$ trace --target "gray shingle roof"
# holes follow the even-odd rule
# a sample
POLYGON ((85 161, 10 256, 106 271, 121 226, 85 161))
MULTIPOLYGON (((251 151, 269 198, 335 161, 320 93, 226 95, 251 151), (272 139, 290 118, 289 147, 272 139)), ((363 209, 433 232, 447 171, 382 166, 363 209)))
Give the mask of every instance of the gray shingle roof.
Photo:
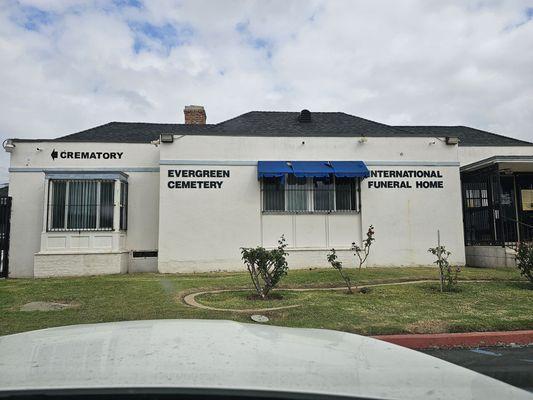
POLYGON ((463 126, 390 126, 341 112, 313 112, 311 122, 303 123, 298 121, 299 112, 252 111, 217 124, 197 125, 126 122, 113 122, 61 137, 53 140, 63 142, 107 142, 148 143, 159 138, 160 133, 171 133, 179 135, 251 136, 279 136, 298 137, 321 136, 352 137, 435 137, 456 136, 461 140, 460 145, 467 146, 502 146, 533 145, 527 142, 463 126))
POLYGON ((318 112, 312 113, 312 121, 308 123, 300 123, 298 120, 299 112, 274 112, 252 111, 217 124, 197 125, 144 123, 113 122, 59 138, 58 141, 69 141, 148 142, 158 138, 160 133, 169 133, 191 135, 198 134, 202 135, 255 136, 392 136, 403 134, 408 137, 410 134, 387 125, 339 112, 318 112))
POLYGON ((111 122, 106 124, 68 135, 55 139, 56 141, 67 142, 114 142, 137 143, 148 143, 159 138, 161 133, 188 134, 198 134, 209 129, 213 125, 189 125, 181 124, 159 123, 121 122, 111 122))
POLYGON ((299 112, 286 112, 252 111, 218 124, 214 126, 214 131, 220 134, 232 134, 258 136, 353 136, 391 136, 400 135, 402 131, 390 126, 341 112, 311 112, 311 122, 303 123, 298 121, 299 112))
POLYGON ((533 146, 533 143, 500 135, 493 133, 465 126, 395 126, 397 128, 411 132, 417 135, 423 135, 437 137, 458 137, 460 141, 459 146, 533 146))

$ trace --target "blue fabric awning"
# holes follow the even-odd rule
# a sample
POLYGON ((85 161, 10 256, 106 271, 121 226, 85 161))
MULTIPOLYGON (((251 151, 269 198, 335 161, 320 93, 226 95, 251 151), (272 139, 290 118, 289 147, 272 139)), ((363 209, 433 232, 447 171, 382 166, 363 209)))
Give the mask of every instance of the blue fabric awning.
POLYGON ((297 177, 329 177, 333 173, 333 169, 329 163, 325 161, 292 161, 291 163, 294 175, 297 177))
POLYGON ((337 177, 369 177, 370 173, 366 165, 363 161, 331 161, 331 165, 334 171, 334 175, 337 177))
POLYGON ((370 173, 364 161, 275 161, 258 161, 258 178, 269 177, 278 177, 282 178, 287 174, 293 174, 297 177, 305 177, 326 178, 333 175, 337 177, 368 177, 370 173))
POLYGON ((288 162, 284 161, 258 161, 258 165, 257 169, 258 177, 259 179, 263 177, 284 177, 285 174, 289 174, 294 173, 288 162))

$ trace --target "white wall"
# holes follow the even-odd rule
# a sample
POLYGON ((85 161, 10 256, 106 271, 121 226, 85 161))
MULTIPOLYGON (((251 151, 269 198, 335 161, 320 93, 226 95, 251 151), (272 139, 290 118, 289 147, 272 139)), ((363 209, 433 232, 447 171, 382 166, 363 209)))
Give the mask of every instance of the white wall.
MULTIPOLYGON (((331 247, 347 249, 354 240, 359 243, 369 223, 375 225, 377 238, 373 257, 369 260, 371 265, 428 265, 434 261, 426 249, 436 245, 436 230, 441 229, 443 243, 454 253, 452 261, 464 265, 464 255, 460 187, 457 148, 428 138, 369 138, 366 143, 360 143, 358 138, 321 137, 317 138, 176 136, 174 143, 161 145, 159 267, 160 272, 182 272, 243 269, 238 248, 259 245, 274 246, 280 234, 285 234, 289 247, 291 268, 326 266, 325 253, 331 247), (364 180, 362 192, 361 214, 302 215, 260 214, 260 190, 256 164, 257 160, 363 160, 373 169, 400 170, 438 170, 442 175, 444 189, 379 189, 369 190, 364 180), (221 189, 173 189, 168 187, 168 182, 178 180, 213 180, 213 178, 176 178, 168 176, 168 170, 230 170, 230 178, 224 178, 221 189)), ((353 256, 345 250, 340 255, 353 264, 353 256)), ((414 184, 415 179, 407 179, 414 184)))
POLYGON ((118 143, 88 143, 43 141, 31 142, 20 142, 16 141, 14 151, 10 154, 11 158, 10 169, 17 168, 36 168, 59 169, 71 168, 72 169, 107 169, 119 170, 125 167, 157 167, 159 159, 159 152, 158 148, 150 144, 118 143), (51 154, 52 150, 69 152, 84 152, 88 151, 95 152, 110 152, 123 153, 120 159, 62 159, 60 158, 52 159, 51 154))
MULTIPOLYGON (((158 268, 160 272, 183 272, 234 269, 240 260, 240 247, 257 246, 260 242, 260 192, 258 188, 256 167, 250 166, 202 166, 201 169, 220 170, 230 170, 230 178, 218 178, 224 181, 221 189, 169 189, 167 183, 177 179, 168 177, 168 170, 177 169, 176 167, 162 165, 160 172, 161 185, 160 204, 158 268)), ((180 165, 179 169, 198 169, 193 165, 180 165)), ((209 180, 203 178, 190 180, 209 180)))
POLYGON ((128 252, 115 252, 111 253, 90 253, 68 254, 36 254, 34 260, 35 267, 34 276, 40 278, 63 276, 76 276, 99 275, 127 273, 128 269, 128 252))
POLYGON ((9 194, 12 198, 11 227, 9 258, 9 276, 14 277, 33 277, 34 272, 33 265, 33 261, 34 254, 38 252, 40 248, 40 244, 43 218, 44 178, 44 173, 40 172, 22 173, 24 172, 15 173, 11 172, 9 182, 9 194))
POLYGON ((179 160, 182 164, 187 160, 199 161, 203 160, 212 161, 297 160, 354 160, 379 161, 392 160, 397 162, 418 161, 457 161, 457 146, 449 146, 433 138, 412 138, 408 137, 390 138, 382 138, 372 137, 362 144, 359 137, 251 137, 207 136, 195 135, 193 136, 176 136, 172 144, 164 143, 160 146, 161 160, 179 160))
POLYGON ((128 187, 129 198, 128 215, 128 226, 126 242, 126 247, 130 250, 141 251, 158 249, 159 196, 159 172, 129 172, 128 187))
POLYGON ((373 167, 372 170, 396 170, 439 171, 443 178, 409 178, 405 179, 369 178, 364 181, 362 189, 362 216, 363 240, 366 236, 366 231, 369 225, 374 225, 376 240, 368 261, 369 265, 432 265, 435 257, 428 252, 428 248, 437 246, 437 229, 441 234, 441 244, 451 251, 450 262, 461 265, 465 263, 460 182, 458 167, 438 166, 434 167, 373 167), (369 182, 390 181, 399 180, 409 183, 413 188, 369 188, 369 182), (416 181, 442 181, 443 188, 416 188, 416 181))
POLYGON ((266 247, 273 247, 277 246, 278 240, 282 234, 284 235, 289 249, 293 248, 302 249, 330 249, 334 247, 338 249, 348 248, 352 242, 360 242, 361 232, 361 219, 359 213, 333 213, 299 214, 293 213, 285 214, 281 213, 271 214, 268 213, 261 216, 262 231, 262 240, 261 244, 266 247))
POLYGON ((461 146, 459 149, 459 159, 462 167, 463 166, 488 158, 493 156, 506 155, 533 155, 533 146, 508 146, 504 147, 492 146, 477 146, 467 147, 461 146))
MULTIPOLYGON (((34 254, 39 253, 43 223, 45 170, 84 171, 104 171, 108 170, 123 171, 129 175, 129 212, 126 248, 137 250, 157 250, 159 179, 158 167, 159 159, 159 149, 149 144, 101 143, 24 142, 15 142, 16 147, 11 155, 9 195, 13 197, 11 224, 10 262, 9 268, 11 277, 30 277, 34 275, 34 254), (121 159, 52 159, 51 153, 54 149, 59 152, 67 151, 122 152, 121 159)), ((41 258, 43 263, 53 258, 41 258)))
POLYGON ((341 257, 353 265, 351 254, 346 250, 353 240, 360 243, 369 224, 376 226, 376 240, 369 265, 430 265, 433 259, 426 249, 435 245, 437 228, 441 231, 442 242, 452 251, 452 262, 464 263, 463 233, 458 162, 464 165, 495 155, 533 155, 533 147, 465 147, 449 146, 432 138, 370 138, 363 144, 358 138, 320 137, 289 138, 285 137, 176 136, 174 143, 157 147, 147 144, 34 142, 17 142, 11 157, 10 194, 13 198, 10 268, 11 276, 33 276, 33 255, 39 251, 42 230, 44 170, 119 170, 129 174, 129 213, 126 246, 128 250, 159 250, 158 268, 162 272, 242 269, 239 250, 241 246, 274 246, 279 236, 284 233, 289 243, 291 267, 325 266, 325 251, 331 247, 341 248, 341 257), (362 186, 362 214, 270 215, 260 213, 260 192, 256 166, 257 160, 364 160, 372 170, 439 170, 443 175, 444 189, 370 189, 367 183, 374 178, 366 179, 362 186), (168 189, 168 169, 201 169, 230 170, 230 178, 225 178, 222 189, 168 189), (121 159, 51 159, 51 151, 92 151, 123 152, 121 159))

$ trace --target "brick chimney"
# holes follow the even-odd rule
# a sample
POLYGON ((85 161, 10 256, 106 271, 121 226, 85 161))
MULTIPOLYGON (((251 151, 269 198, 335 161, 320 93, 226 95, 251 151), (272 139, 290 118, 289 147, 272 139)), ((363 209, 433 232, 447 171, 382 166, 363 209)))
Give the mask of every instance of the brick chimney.
POLYGON ((187 105, 189 106, 185 106, 184 111, 185 124, 191 124, 206 125, 206 114, 203 106, 191 105, 187 105))

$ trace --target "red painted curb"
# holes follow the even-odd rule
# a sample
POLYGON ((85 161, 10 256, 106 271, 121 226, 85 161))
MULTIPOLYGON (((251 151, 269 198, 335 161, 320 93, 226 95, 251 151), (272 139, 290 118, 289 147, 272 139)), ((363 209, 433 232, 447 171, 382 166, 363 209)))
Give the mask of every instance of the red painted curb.
POLYGON ((399 345, 405 347, 413 349, 452 348, 466 348, 488 346, 503 346, 512 344, 525 345, 533 344, 533 330, 525 330, 523 331, 489 332, 453 333, 431 334, 413 334, 391 335, 371 336, 374 338, 399 345))

